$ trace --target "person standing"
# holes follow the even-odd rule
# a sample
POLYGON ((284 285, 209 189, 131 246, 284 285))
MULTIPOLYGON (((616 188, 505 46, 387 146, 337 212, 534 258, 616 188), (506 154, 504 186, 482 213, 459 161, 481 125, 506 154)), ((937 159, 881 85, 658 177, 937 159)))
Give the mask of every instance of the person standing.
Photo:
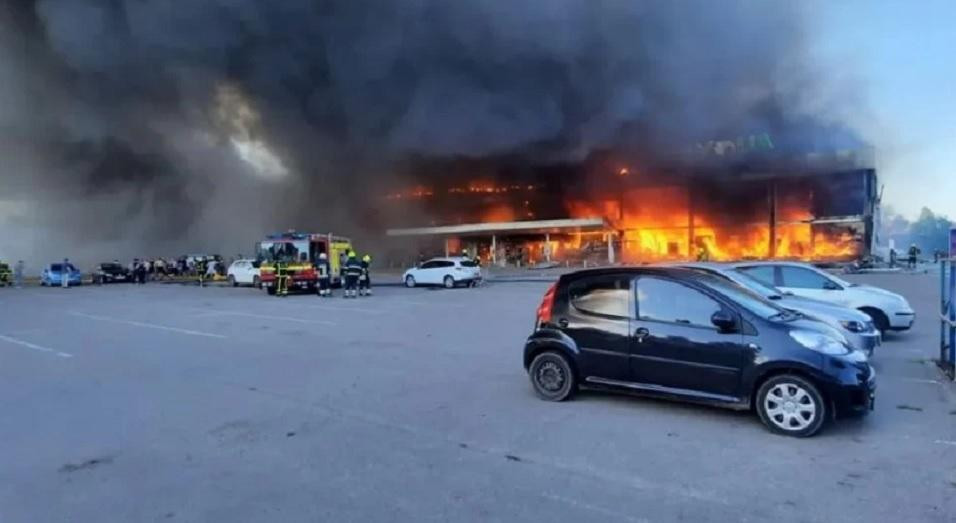
POLYGON ((22 288, 24 271, 24 262, 20 259, 16 264, 14 270, 14 282, 16 288, 22 288))
POLYGON ((327 297, 331 296, 331 266, 329 262, 327 254, 323 252, 319 254, 319 258, 316 262, 315 267, 317 275, 317 288, 318 296, 323 297, 327 297))
POLYGON ((345 277, 345 298, 353 297, 357 297, 357 287, 359 278, 362 272, 361 265, 354 251, 349 251, 347 259, 344 267, 345 277))
POLYGON ((360 266, 361 268, 361 273, 359 279, 359 293, 363 296, 370 296, 372 293, 370 283, 370 271, 369 271, 371 259, 370 255, 367 254, 363 256, 360 266))
POLYGON ((69 284, 70 268, 70 263, 68 258, 64 258, 61 269, 61 284, 62 288, 68 288, 69 284))
POLYGON ((198 278, 198 282, 200 287, 204 287, 204 283, 206 275, 207 267, 207 262, 204 256, 195 261, 196 263, 196 269, 198 278))

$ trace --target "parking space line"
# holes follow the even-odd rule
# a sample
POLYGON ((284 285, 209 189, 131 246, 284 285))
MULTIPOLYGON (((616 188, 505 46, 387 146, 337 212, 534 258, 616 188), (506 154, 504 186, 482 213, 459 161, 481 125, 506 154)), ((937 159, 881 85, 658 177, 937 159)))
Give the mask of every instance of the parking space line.
POLYGON ((172 332, 189 335, 225 339, 227 336, 219 334, 167 326, 130 320, 121 319, 95 315, 73 311, 69 314, 76 316, 101 321, 111 322, 152 329, 172 332))
POLYGON ((399 298, 398 301, 405 304, 420 305, 440 305, 445 308, 462 308, 466 306, 462 304, 451 303, 451 304, 434 301, 429 302, 427 301, 411 300, 403 298, 399 298))
POLYGON ((332 305, 308 304, 304 304, 296 303, 295 307, 305 307, 319 310, 340 311, 350 311, 374 314, 383 314, 387 311, 376 309, 371 309, 355 307, 347 307, 349 306, 340 307, 332 305))
POLYGON ((936 440, 935 443, 938 444, 956 446, 956 441, 942 440, 936 440))
POLYGON ((60 357, 67 358, 73 357, 73 355, 71 354, 44 347, 22 340, 3 335, 0 335, 0 339, 9 343, 21 346, 32 350, 54 354, 60 357))
POLYGON ((208 311, 202 314, 205 316, 225 316, 229 315, 281 321, 288 321, 300 323, 314 324, 328 326, 333 326, 337 323, 325 320, 313 320, 279 316, 275 316, 252 313, 248 313, 237 311, 208 311))

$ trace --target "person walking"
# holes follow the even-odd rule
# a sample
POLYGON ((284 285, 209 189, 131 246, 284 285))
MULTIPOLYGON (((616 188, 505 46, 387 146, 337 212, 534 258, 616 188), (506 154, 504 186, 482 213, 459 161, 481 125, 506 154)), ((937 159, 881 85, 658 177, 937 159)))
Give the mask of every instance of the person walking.
POLYGON ((327 254, 323 252, 319 254, 319 258, 316 262, 315 267, 317 275, 317 292, 319 297, 327 297, 331 296, 331 284, 330 280, 331 276, 331 266, 329 262, 327 254))
POLYGON ((910 247, 908 253, 908 268, 915 270, 917 266, 918 257, 921 251, 914 242, 910 247))

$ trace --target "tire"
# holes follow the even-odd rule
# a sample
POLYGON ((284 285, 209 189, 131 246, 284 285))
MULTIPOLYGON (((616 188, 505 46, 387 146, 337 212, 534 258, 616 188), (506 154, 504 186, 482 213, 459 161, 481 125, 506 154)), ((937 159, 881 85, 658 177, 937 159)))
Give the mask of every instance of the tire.
POLYGON ((446 289, 451 289, 455 287, 455 282, 454 278, 450 275, 447 275, 443 280, 443 284, 446 289))
POLYGON ((572 397, 577 388, 576 377, 567 358, 555 351, 547 351, 536 356, 529 367, 529 377, 536 394, 543 400, 557 402, 564 401, 572 397))
POLYGON ((875 327, 880 331, 881 335, 885 335, 890 328, 888 317, 880 310, 871 308, 864 308, 859 310, 868 315, 873 321, 875 327))
POLYGON ((416 286, 416 282, 415 278, 411 275, 407 275, 405 279, 405 286, 409 288, 413 288, 416 286))
POLYGON ((252 284, 254 288, 261 289, 262 286, 261 283, 259 276, 254 276, 252 284))
POLYGON ((233 275, 229 275, 228 278, 228 283, 233 287, 238 287, 238 283, 233 275))
POLYGON ((277 291, 277 290, 276 286, 272 285, 274 286, 269 286, 265 289, 267 289, 267 294, 271 296, 272 296, 276 295, 277 291))
POLYGON ((755 408, 762 422, 774 433, 795 437, 810 437, 817 433, 822 427, 828 416, 828 406, 816 385, 804 378, 796 375, 785 374, 772 377, 762 384, 757 394, 755 408))

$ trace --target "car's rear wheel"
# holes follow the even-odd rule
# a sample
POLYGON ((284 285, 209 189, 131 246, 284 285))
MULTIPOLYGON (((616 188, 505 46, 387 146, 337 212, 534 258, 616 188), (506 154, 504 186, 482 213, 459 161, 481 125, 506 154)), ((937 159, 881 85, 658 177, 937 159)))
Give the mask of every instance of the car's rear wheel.
POLYGON ((405 279, 405 286, 409 288, 412 288, 416 286, 416 282, 415 278, 411 275, 407 275, 405 279))
POLYGON ((228 278, 228 283, 233 287, 237 287, 238 283, 235 278, 234 275, 229 275, 228 278))
POLYGON ((444 278, 443 282, 444 288, 449 289, 454 288, 455 284, 454 278, 450 275, 449 275, 444 278))
POLYGON ((761 385, 757 395, 756 409, 763 423, 773 432, 794 437, 808 437, 817 433, 822 427, 827 417, 827 406, 820 391, 811 381, 797 375, 779 375, 769 379, 761 385))
POLYGON ((577 387, 576 380, 569 361, 562 355, 553 351, 549 351, 540 354, 534 358, 529 368, 529 376, 533 387, 537 395, 542 399, 549 401, 564 401, 572 396, 577 387))

